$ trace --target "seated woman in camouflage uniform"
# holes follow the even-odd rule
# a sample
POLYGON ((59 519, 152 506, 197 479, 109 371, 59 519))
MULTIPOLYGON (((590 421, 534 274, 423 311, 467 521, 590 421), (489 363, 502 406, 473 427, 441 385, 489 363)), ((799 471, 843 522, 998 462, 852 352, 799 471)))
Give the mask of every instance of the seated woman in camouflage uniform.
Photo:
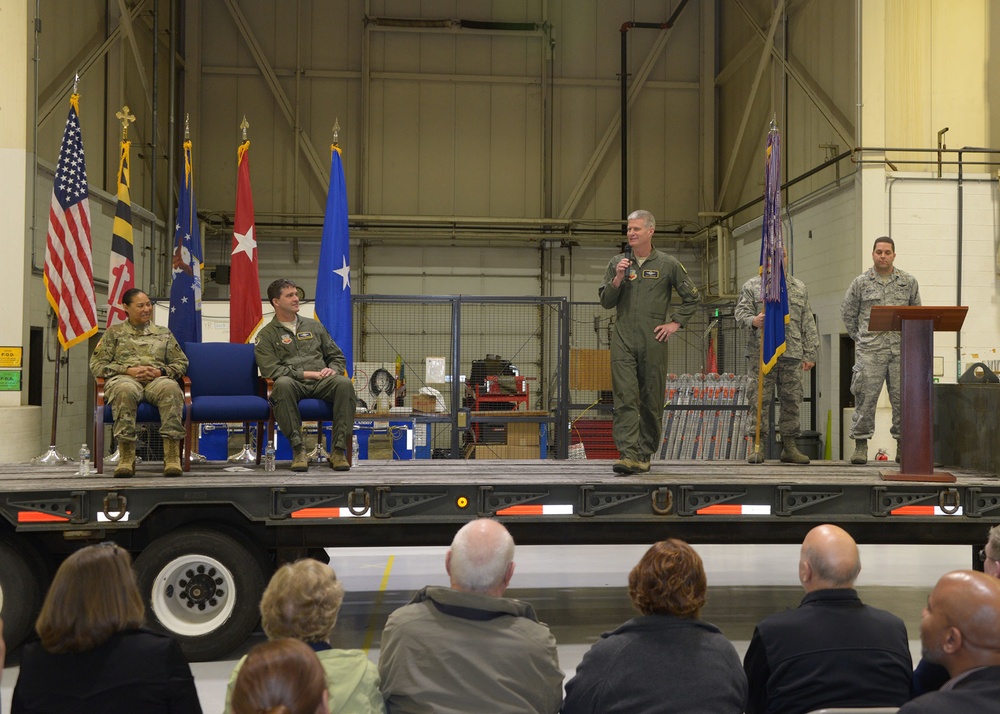
POLYGON ((163 438, 164 454, 164 475, 181 476, 180 443, 184 436, 183 416, 183 393, 177 381, 187 370, 189 361, 169 329, 151 324, 153 307, 149 298, 141 289, 133 288, 124 293, 122 302, 128 317, 126 321, 109 327, 98 344, 90 361, 90 368, 95 377, 105 377, 105 396, 112 409, 114 421, 114 435, 118 443, 120 459, 114 477, 134 476, 136 429, 135 422, 138 403, 145 401, 158 407, 161 419, 160 433, 163 438))

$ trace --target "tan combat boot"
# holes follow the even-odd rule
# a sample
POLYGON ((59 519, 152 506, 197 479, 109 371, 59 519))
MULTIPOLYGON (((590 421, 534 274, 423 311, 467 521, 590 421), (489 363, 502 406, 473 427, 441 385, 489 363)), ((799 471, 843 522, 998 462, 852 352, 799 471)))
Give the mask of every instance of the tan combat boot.
POLYGON ((780 458, 780 462, 804 465, 810 463, 810 459, 798 449, 794 441, 784 442, 780 458))
POLYGON ((649 473, 651 469, 650 460, 641 461, 643 460, 635 460, 631 462, 633 469, 636 473, 649 473))
POLYGON ((868 460, 868 439, 855 439, 856 448, 852 455, 850 460, 852 464, 859 465, 866 464, 868 460))
POLYGON ((348 471, 351 467, 346 457, 345 449, 334 447, 332 453, 329 458, 330 467, 335 471, 348 471))
POLYGON ((164 475, 168 477, 176 477, 181 476, 183 472, 180 455, 180 440, 164 438, 163 442, 164 456, 164 475))
POLYGON ((119 457, 119 461, 114 473, 114 478, 129 478, 134 476, 135 468, 135 442, 119 440, 118 445, 119 457))
POLYGON ((300 445, 293 448, 293 458, 291 464, 291 471, 296 472, 304 472, 308 471, 308 456, 304 446, 300 445))
POLYGON ((751 451, 746 461, 751 464, 761 464, 765 463, 765 458, 762 449, 755 449, 751 451))
POLYGON ((634 473, 634 468, 635 462, 631 459, 625 458, 621 458, 613 464, 613 471, 618 474, 623 475, 630 475, 634 473))

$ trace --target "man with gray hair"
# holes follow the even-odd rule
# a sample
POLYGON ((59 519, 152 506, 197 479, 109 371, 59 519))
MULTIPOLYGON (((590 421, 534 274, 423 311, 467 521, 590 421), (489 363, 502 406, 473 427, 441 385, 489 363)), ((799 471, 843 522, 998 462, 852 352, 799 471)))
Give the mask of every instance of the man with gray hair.
POLYGON ((598 291, 602 307, 617 310, 610 347, 614 406, 613 421, 613 437, 621 458, 613 464, 613 472, 623 475, 650 472, 650 457, 659 450, 662 438, 662 424, 667 366, 667 342, 693 315, 700 300, 699 292, 679 259, 653 248, 652 239, 655 229, 655 219, 649 211, 637 210, 629 215, 627 228, 628 250, 613 257, 607 267, 604 280, 598 291), (676 290, 682 303, 668 314, 671 297, 676 290))
POLYGON ((798 568, 800 582, 806 593, 799 607, 767 617, 758 624, 744 660, 749 687, 746 714, 762 714, 766 712, 804 712, 833 707, 899 706, 909 699, 912 664, 905 624, 895 615, 862 603, 854 587, 861 565, 857 544, 847 532, 835 525, 821 525, 812 529, 803 541, 798 568))
POLYGON ((382 634, 379 671, 388 712, 406 714, 431 711, 442 714, 479 711, 557 713, 561 705, 563 674, 559 667, 555 640, 547 626, 538 621, 532 605, 503 596, 514 573, 514 542, 508 531, 497 521, 485 518, 472 521, 458 531, 445 558, 445 567, 450 579, 450 587, 428 586, 419 591, 410 603, 390 614, 382 634))

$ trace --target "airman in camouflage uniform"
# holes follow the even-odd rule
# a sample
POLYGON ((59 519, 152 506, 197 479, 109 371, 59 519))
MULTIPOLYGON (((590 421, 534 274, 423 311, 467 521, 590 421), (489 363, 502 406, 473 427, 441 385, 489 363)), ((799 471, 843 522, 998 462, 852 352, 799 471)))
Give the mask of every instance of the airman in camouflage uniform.
POLYGON ((274 381, 270 399, 278 425, 293 449, 292 471, 303 472, 309 469, 301 432, 302 421, 298 401, 308 397, 329 401, 332 411, 332 452, 329 458, 329 466, 337 471, 350 470, 345 451, 352 442, 356 397, 352 382, 346 375, 346 361, 342 351, 319 321, 298 316, 299 300, 296 284, 284 278, 271 283, 266 294, 275 310, 275 317, 260 330, 255 339, 255 356, 262 375, 274 381))
POLYGON ((178 477, 182 472, 180 462, 180 442, 185 436, 183 420, 183 393, 177 381, 186 373, 189 361, 169 329, 151 324, 152 304, 144 291, 134 288, 125 292, 122 301, 129 320, 107 328, 90 359, 90 368, 95 377, 105 378, 105 400, 111 405, 114 422, 113 433, 118 442, 120 458, 114 477, 131 477, 134 473, 136 430, 136 413, 139 402, 145 401, 157 407, 161 418, 160 432, 164 446, 164 474, 178 477))
MULTIPOLYGON (((781 462, 808 464, 810 459, 798 450, 796 440, 800 434, 799 408, 803 398, 802 373, 815 367, 819 345, 819 337, 806 286, 799 280, 786 274, 786 281, 789 309, 789 321, 785 327, 785 351, 778 357, 775 366, 764 376, 760 431, 762 440, 766 440, 769 429, 769 407, 776 388, 780 407, 779 428, 782 444, 781 462)), ((760 366, 760 331, 764 322, 763 304, 760 298, 762 278, 758 275, 747 281, 743 286, 734 314, 738 326, 751 330, 747 347, 748 371, 753 378, 748 435, 756 437, 756 397, 760 366)), ((764 452, 755 449, 748 459, 749 463, 764 463, 764 452)))
POLYGON ((694 313, 700 300, 698 291, 682 264, 675 258, 654 248, 651 242, 655 227, 655 218, 648 211, 634 211, 628 218, 628 239, 631 253, 617 255, 610 261, 599 292, 601 305, 607 309, 616 308, 616 320, 611 341, 611 364, 614 401, 613 436, 621 457, 612 467, 615 472, 621 474, 644 473, 650 471, 650 456, 658 450, 662 436, 662 422, 666 373, 667 341, 694 313), (668 317, 668 308, 673 290, 681 296, 681 304, 668 317))
POLYGON ((900 459, 898 444, 900 433, 900 355, 901 333, 897 331, 868 331, 871 308, 876 305, 921 306, 918 282, 912 275, 893 267, 895 255, 893 240, 887 236, 875 239, 873 251, 873 266, 852 281, 841 307, 842 320, 856 347, 856 361, 852 373, 851 392, 855 398, 855 407, 850 434, 855 441, 856 447, 850 461, 855 464, 867 463, 868 439, 874 434, 874 414, 883 383, 887 385, 892 411, 891 435, 897 442, 896 462, 900 459))

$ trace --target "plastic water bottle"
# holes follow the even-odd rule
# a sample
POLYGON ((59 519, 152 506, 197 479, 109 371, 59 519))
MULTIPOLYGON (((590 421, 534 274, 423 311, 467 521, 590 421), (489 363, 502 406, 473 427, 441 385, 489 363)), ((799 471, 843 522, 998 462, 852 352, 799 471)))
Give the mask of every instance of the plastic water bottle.
POLYGON ((352 438, 352 466, 355 467, 359 466, 360 454, 360 450, 358 438, 356 434, 352 438))
POLYGON ((83 476, 89 476, 91 472, 90 461, 90 451, 87 443, 83 443, 80 448, 78 457, 79 459, 79 468, 78 475, 83 476))
POLYGON ((264 470, 267 472, 275 472, 275 450, 273 444, 269 443, 266 448, 264 458, 264 470))

